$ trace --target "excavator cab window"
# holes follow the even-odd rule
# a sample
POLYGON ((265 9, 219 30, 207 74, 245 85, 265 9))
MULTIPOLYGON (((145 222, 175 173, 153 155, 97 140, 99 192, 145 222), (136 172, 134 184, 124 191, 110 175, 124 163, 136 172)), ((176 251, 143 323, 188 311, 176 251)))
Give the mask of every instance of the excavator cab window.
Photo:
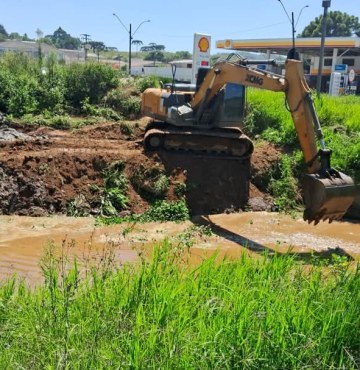
POLYGON ((229 123, 241 123, 243 119, 244 115, 245 99, 245 86, 239 84, 229 83, 225 85, 223 101, 221 116, 222 125, 229 123))

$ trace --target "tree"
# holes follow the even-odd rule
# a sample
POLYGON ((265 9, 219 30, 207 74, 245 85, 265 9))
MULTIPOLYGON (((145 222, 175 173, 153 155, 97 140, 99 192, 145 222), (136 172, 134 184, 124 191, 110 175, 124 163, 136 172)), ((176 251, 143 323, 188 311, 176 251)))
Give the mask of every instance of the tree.
POLYGON ((33 41, 33 39, 29 38, 30 37, 26 34, 28 33, 24 33, 24 35, 22 37, 22 41, 33 41))
POLYGON ((143 43, 141 40, 132 40, 131 44, 136 46, 136 52, 138 52, 138 47, 144 44, 143 43))
POLYGON ((143 45, 143 42, 140 40, 132 40, 132 44, 137 46, 142 45, 143 45))
POLYGON ((158 45, 155 43, 149 43, 149 45, 148 46, 144 46, 140 48, 141 53, 142 52, 155 51, 161 51, 165 50, 165 46, 163 45, 158 45))
POLYGON ((161 51, 151 51, 145 56, 144 60, 149 60, 154 61, 154 65, 155 63, 155 61, 163 61, 165 60, 165 56, 163 52, 161 51))
POLYGON ((5 37, 6 39, 8 36, 8 34, 5 29, 3 25, 0 24, 0 35, 5 37))
POLYGON ((22 36, 17 32, 13 32, 9 34, 9 39, 16 40, 21 40, 22 38, 22 36))
MULTIPOLYGON (((355 35, 360 37, 360 25, 358 17, 349 15, 345 13, 338 11, 330 11, 327 16, 326 21, 326 37, 346 37, 350 36, 355 35)), ((316 17, 308 26, 307 25, 304 29, 299 35, 299 37, 321 37, 322 22, 323 16, 316 17)))
POLYGON ((54 45, 58 48, 74 50, 78 50, 80 48, 81 42, 79 38, 75 38, 71 36, 71 35, 67 33, 60 27, 55 31, 54 31, 53 35, 49 35, 45 36, 47 38, 51 40, 54 45))
POLYGON ((106 47, 104 43, 99 41, 89 41, 88 43, 91 47, 94 53, 96 53, 96 54, 98 58, 98 62, 100 57, 100 52, 106 50, 106 47))
POLYGON ((191 53, 187 51, 177 51, 175 54, 174 59, 180 60, 183 59, 191 59, 192 57, 191 53))
POLYGON ((104 43, 99 41, 89 41, 88 43, 93 51, 93 52, 97 53, 106 49, 106 47, 104 43))

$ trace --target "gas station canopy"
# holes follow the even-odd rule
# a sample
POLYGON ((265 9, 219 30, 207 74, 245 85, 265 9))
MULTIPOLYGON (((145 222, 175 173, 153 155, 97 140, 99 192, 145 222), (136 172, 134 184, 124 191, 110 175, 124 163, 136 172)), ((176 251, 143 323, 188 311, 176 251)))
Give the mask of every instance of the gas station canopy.
MULTIPOLYGON (((288 50, 292 48, 292 39, 260 39, 238 40, 227 39, 216 41, 216 47, 220 49, 239 50, 249 50, 257 52, 265 52, 269 50, 276 53, 286 55, 288 50)), ((348 56, 360 56, 360 37, 326 37, 324 46, 325 54, 332 55, 334 48, 338 49, 338 55, 344 53, 348 56)), ((321 38, 295 38, 295 45, 299 52, 308 55, 316 56, 319 55, 320 51, 321 38)))

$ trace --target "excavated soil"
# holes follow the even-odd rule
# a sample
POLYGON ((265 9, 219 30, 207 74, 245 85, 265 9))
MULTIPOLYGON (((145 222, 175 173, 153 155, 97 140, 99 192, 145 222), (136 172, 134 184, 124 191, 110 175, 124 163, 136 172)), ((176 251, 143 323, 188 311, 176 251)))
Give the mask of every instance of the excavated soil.
MULTIPOLYGON (((15 272, 35 284, 42 278, 38 263, 50 241, 69 249, 83 261, 102 258, 106 246, 115 244, 117 258, 122 263, 138 260, 138 249, 143 250, 166 237, 174 238, 174 243, 178 242, 178 235, 188 235, 194 226, 203 225, 210 226, 215 235, 206 238, 195 236, 192 258, 195 264, 206 254, 220 249, 221 254, 236 257, 245 251, 257 253, 264 250, 286 252, 290 249, 305 258, 312 253, 326 254, 339 253, 355 259, 359 259, 360 223, 336 222, 332 224, 321 223, 317 227, 284 215, 266 212, 232 212, 243 208, 249 211, 270 211, 273 207, 272 199, 265 191, 269 173, 277 164, 281 153, 279 149, 267 144, 256 145, 251 162, 199 156, 195 157, 174 153, 168 156, 144 153, 142 142, 146 121, 139 121, 131 134, 126 134, 119 123, 108 123, 85 127, 75 131, 65 131, 42 127, 0 125, 0 216, 0 254, 0 281, 15 272), (126 224, 99 227, 95 225, 95 217, 64 217, 70 203, 76 201, 76 206, 86 209, 90 215, 99 215, 101 208, 101 196, 104 186, 104 174, 111 164, 120 160, 125 166, 124 173, 128 179, 132 179, 134 174, 155 173, 163 172, 170 176, 170 184, 165 200, 176 200, 178 184, 186 184, 186 198, 193 215, 199 214, 222 213, 208 216, 198 216, 185 223, 153 223, 145 225, 126 224), (251 180, 249 187, 247 180, 250 176, 251 180), (15 215, 40 217, 19 217, 15 215)), ((149 206, 149 183, 129 181, 127 196, 130 201, 125 213, 143 213, 149 206)))
MULTIPOLYGON (((176 199, 176 188, 181 182, 186 183, 186 199, 193 214, 228 212, 245 208, 258 211, 272 210, 272 199, 262 191, 261 178, 276 164, 280 152, 269 144, 256 147, 253 155, 251 169, 249 161, 232 160, 215 157, 191 157, 185 154, 172 154, 168 156, 144 153, 142 142, 146 121, 142 119, 130 134, 124 134, 119 123, 106 123, 84 127, 75 131, 57 130, 48 127, 20 126, 9 124, 0 126, 0 214, 9 215, 45 216, 55 214, 66 214, 69 203, 75 201, 90 214, 97 215, 100 211, 101 200, 99 195, 104 185, 104 172, 113 162, 122 161, 125 165, 125 175, 130 179, 134 171, 149 172, 155 169, 166 172, 170 179, 170 187, 164 199, 171 200, 176 199), (249 188, 247 181, 251 173, 253 180, 249 188)), ((130 200, 127 213, 141 213, 149 207, 149 197, 144 197, 144 187, 130 182, 127 196, 130 200)))

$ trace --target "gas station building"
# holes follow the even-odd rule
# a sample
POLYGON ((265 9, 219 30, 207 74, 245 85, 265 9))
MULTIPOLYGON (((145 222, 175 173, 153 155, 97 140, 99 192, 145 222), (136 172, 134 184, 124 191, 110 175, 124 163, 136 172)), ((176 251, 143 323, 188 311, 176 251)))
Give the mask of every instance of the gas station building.
MULTIPOLYGON (((332 91, 333 81, 338 78, 339 84, 337 93, 356 93, 360 94, 360 37, 326 37, 324 45, 324 54, 322 70, 322 81, 321 91, 326 92, 332 91)), ((248 51, 266 53, 270 59, 270 54, 286 55, 293 45, 293 39, 259 39, 239 40, 225 39, 216 41, 216 48, 237 51, 248 51)), ((296 38, 295 43, 296 49, 304 63, 305 74, 310 87, 315 88, 319 68, 320 54, 321 38, 296 38)))

